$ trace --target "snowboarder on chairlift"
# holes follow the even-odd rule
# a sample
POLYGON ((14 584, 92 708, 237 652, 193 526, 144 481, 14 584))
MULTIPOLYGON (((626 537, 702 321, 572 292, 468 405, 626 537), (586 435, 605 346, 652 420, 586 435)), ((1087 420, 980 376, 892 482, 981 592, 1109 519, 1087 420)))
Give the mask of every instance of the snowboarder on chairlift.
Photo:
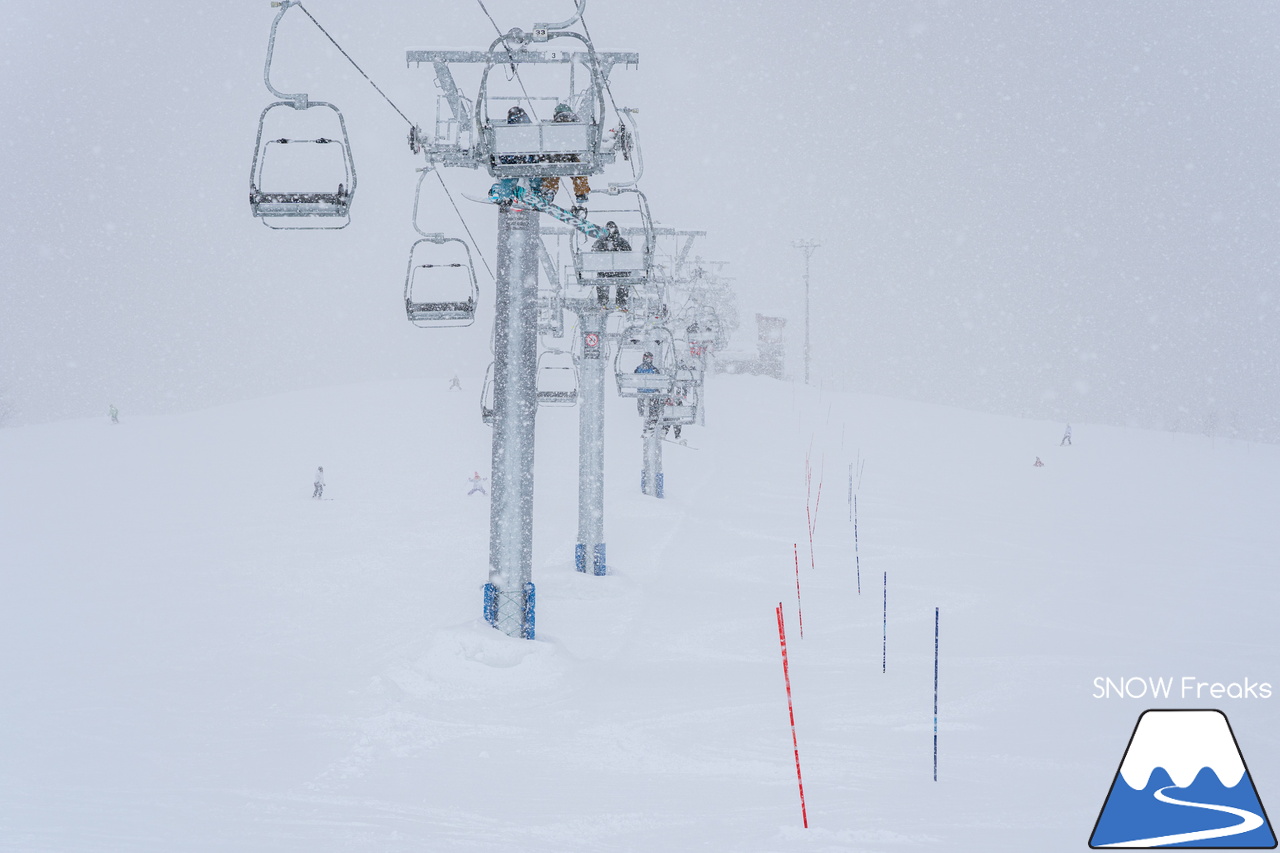
POLYGON ((1068 423, 1062 440, 1059 446, 1071 446, 1072 443, 1071 438, 1071 427, 1068 423))
MULTIPOLYGON (((606 234, 596 240, 592 247, 592 252, 631 252, 632 248, 629 242, 621 234, 615 221, 607 221, 606 226, 606 234)), ((615 300, 616 307, 620 310, 626 310, 629 295, 627 286, 620 285, 616 287, 615 300)), ((609 286, 597 286, 597 300, 601 307, 607 309, 609 305, 609 286)), ((597 278, 627 277, 628 273, 624 271, 603 271, 597 273, 597 278)))
MULTIPOLYGON (((575 204, 571 210, 576 216, 585 217, 587 204, 591 190, 587 176, 572 176, 572 181, 574 190, 575 204)), ((556 123, 575 123, 579 121, 578 117, 567 104, 560 103, 554 108, 552 121, 556 123)), ((541 178, 541 192, 545 201, 552 202, 559 188, 560 179, 557 175, 541 178)), ((547 156, 547 162, 581 162, 578 154, 553 154, 547 156)))
MULTIPOLYGON (((658 388, 639 388, 638 393, 642 395, 637 400, 638 412, 648 423, 657 421, 662 402, 657 396, 658 388)), ((642 362, 635 368, 634 373, 641 374, 658 374, 659 370, 654 363, 654 353, 645 351, 642 356, 642 362)))
POLYGON ((321 499, 325 485, 324 474, 324 468, 319 466, 315 475, 312 499, 321 499))
POLYGON ((488 478, 482 478, 477 471, 473 473, 473 477, 467 479, 471 484, 471 489, 467 494, 468 496, 477 492, 487 496, 487 493, 481 483, 488 478))
MULTIPOLYGON (((514 200, 515 190, 519 180, 515 177, 504 177, 490 191, 491 195, 497 192, 499 205, 510 205, 514 200)), ((509 109, 507 115, 507 125, 526 124, 531 124, 531 119, 521 106, 516 105, 509 109)), ((498 163, 504 165, 513 165, 531 163, 534 159, 529 155, 500 155, 497 159, 498 163)), ((538 178, 533 179, 536 191, 538 178)))

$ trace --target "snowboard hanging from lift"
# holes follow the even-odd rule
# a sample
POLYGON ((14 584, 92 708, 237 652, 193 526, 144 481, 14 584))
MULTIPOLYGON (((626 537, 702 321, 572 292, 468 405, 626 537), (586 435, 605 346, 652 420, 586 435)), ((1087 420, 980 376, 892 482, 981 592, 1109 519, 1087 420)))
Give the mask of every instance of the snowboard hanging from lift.
POLYGON ((538 192, 533 192, 518 184, 508 190, 499 182, 489 189, 489 201, 499 204, 517 201, 534 209, 552 216, 558 220, 573 227, 590 238, 601 238, 607 233, 605 229, 559 206, 547 201, 538 192))

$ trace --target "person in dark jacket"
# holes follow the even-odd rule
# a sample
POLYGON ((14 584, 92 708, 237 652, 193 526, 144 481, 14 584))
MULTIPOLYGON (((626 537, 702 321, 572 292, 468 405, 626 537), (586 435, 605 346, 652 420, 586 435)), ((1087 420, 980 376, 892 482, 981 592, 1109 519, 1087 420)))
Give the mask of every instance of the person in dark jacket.
MULTIPOLYGON (((631 252, 632 248, 629 242, 621 234, 615 221, 607 221, 606 226, 606 234, 596 240, 592 247, 592 252, 631 252)), ((618 309, 626 311, 629 295, 628 288, 623 285, 616 286, 615 304, 618 309)), ((597 293, 597 300, 601 307, 607 309, 609 305, 609 286, 601 285, 596 287, 597 293)), ((624 277, 628 276, 626 272, 603 271, 597 273, 597 278, 624 277)))
MULTIPOLYGON (((572 176, 575 203, 572 212, 580 216, 586 215, 585 206, 589 200, 590 186, 587 176, 572 176)), ((578 117, 567 104, 561 103, 554 108, 552 121, 556 123, 579 123, 578 117)), ((549 202, 553 201, 560 184, 560 178, 556 176, 542 178, 541 189, 544 198, 549 202)), ((547 157, 549 162, 580 162, 579 154, 552 154, 547 157)))

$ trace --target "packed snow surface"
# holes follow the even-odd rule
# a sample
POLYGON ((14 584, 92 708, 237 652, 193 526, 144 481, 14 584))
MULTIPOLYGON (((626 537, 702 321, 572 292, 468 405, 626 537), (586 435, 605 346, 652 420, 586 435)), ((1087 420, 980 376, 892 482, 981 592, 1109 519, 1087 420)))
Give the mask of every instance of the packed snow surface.
POLYGON ((1277 447, 1073 423, 1073 447, 1059 446, 1064 426, 802 387, 755 377, 710 376, 706 427, 687 429, 688 448, 664 443, 665 500, 640 495, 641 428, 631 401, 608 400, 606 578, 575 573, 577 410, 539 412, 535 520, 536 641, 508 639, 480 620, 488 541, 488 500, 467 492, 473 470, 488 475, 490 431, 479 423, 477 376, 450 393, 447 374, 410 381, 316 389, 175 416, 103 418, 0 430, 0 849, 18 851, 476 851, 1083 850, 1138 715, 1148 707, 1221 707, 1229 716, 1264 804, 1280 787, 1274 699, 1096 698, 1095 677, 1280 682, 1276 664, 1277 447), (795 722, 810 828, 803 829, 774 607, 785 610, 795 722), (934 608, 939 608, 938 780, 933 781, 934 608), (326 500, 310 499, 316 466, 325 466, 326 500), (857 499, 857 555, 849 496, 851 462, 857 499), (804 631, 797 612, 797 552, 804 631), (806 504, 815 526, 811 559, 806 504))

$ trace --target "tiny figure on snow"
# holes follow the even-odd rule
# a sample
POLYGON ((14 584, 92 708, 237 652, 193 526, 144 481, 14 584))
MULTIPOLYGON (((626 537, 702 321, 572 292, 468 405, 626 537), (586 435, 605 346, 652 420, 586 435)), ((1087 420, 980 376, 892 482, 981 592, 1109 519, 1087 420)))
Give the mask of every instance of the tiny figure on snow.
POLYGON ((1044 464, 1041 459, 1037 456, 1034 463, 1034 467, 1044 467, 1044 464))
POLYGON ((325 485, 324 476, 324 470, 322 466, 317 469, 315 476, 313 493, 312 497, 315 499, 321 499, 325 485))
POLYGON ((481 483, 489 478, 482 478, 477 470, 469 480, 471 484, 471 488, 467 495, 469 496, 477 492, 487 496, 487 493, 481 483))
POLYGON ((1071 425, 1067 423, 1065 432, 1062 440, 1059 446, 1071 446, 1072 443, 1071 438, 1071 425))
POLYGON ((114 404, 109 404, 109 416, 112 424, 118 424, 119 422, 118 418, 119 412, 117 408, 114 404))
MULTIPOLYGON (((616 222, 609 220, 606 224, 606 234, 595 241, 592 246, 592 252, 632 252, 631 244, 621 235, 616 222)), ((628 302, 629 290, 626 286, 620 285, 615 288, 615 306, 620 310, 626 310, 628 302)), ((609 305, 609 286, 597 286, 597 299, 601 308, 607 309, 609 305)), ((608 278, 627 277, 627 271, 602 271, 597 273, 597 278, 608 278)))
POLYGON ((462 391, 459 378, 455 373, 450 382, 449 391, 456 390, 462 391))

